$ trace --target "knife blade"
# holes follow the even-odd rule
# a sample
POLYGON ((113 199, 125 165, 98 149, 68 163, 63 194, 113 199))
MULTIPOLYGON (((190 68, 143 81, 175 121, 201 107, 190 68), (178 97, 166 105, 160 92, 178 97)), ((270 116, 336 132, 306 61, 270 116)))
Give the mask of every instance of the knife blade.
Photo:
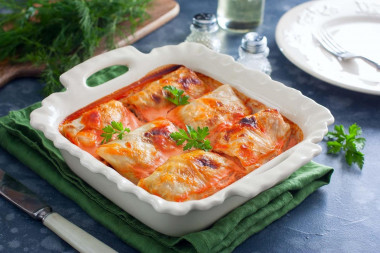
POLYGON ((42 222, 47 227, 68 243, 74 248, 80 252, 116 252, 116 251, 72 223, 57 213, 52 211, 51 207, 40 199, 37 195, 21 183, 10 176, 0 168, 0 194, 27 213, 33 218, 42 222))

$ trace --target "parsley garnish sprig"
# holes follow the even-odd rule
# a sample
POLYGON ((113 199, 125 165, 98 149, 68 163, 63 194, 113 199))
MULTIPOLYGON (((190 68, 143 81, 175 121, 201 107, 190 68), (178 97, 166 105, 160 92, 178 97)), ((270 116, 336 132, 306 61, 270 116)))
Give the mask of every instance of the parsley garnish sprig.
POLYGON ((126 131, 128 134, 130 131, 130 129, 126 127, 125 129, 122 123, 122 122, 111 121, 111 125, 108 125, 102 129, 103 131, 102 135, 100 136, 104 138, 101 143, 101 144, 105 143, 111 140, 114 135, 117 134, 118 139, 120 139, 121 140, 126 131))
POLYGON ((174 132, 170 134, 170 137, 175 141, 177 145, 181 145, 185 142, 187 142, 185 146, 184 145, 183 150, 189 150, 192 148, 201 149, 205 151, 208 151, 212 149, 212 147, 209 140, 205 139, 208 134, 209 136, 209 131, 208 127, 200 128, 199 126, 196 131, 193 127, 186 125, 187 133, 184 129, 180 129, 178 132, 174 132))
POLYGON ((364 155, 361 151, 365 145, 366 139, 362 137, 356 137, 362 134, 361 128, 355 123, 348 128, 348 135, 343 125, 335 125, 335 131, 329 132, 327 133, 326 137, 331 140, 327 142, 328 149, 328 153, 336 154, 340 152, 341 150, 345 151, 345 157, 346 161, 350 166, 355 163, 362 169, 364 164, 364 155))
POLYGON ((190 96, 184 95, 183 96, 184 91, 173 86, 164 86, 163 89, 168 91, 170 92, 168 96, 165 96, 166 99, 176 105, 185 105, 190 103, 188 101, 189 97, 190 96))

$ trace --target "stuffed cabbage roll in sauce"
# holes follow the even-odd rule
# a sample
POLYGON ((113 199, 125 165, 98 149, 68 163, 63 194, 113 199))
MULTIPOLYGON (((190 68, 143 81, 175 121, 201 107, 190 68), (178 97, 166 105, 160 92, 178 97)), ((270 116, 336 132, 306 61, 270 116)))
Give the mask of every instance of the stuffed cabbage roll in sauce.
POLYGON ((197 98, 210 91, 211 91, 211 87, 207 85, 191 70, 181 65, 177 70, 165 75, 161 78, 145 85, 143 89, 134 93, 127 97, 121 100, 125 105, 131 107, 131 109, 144 120, 149 121, 153 120, 159 117, 166 117, 167 112, 176 106, 173 103, 169 102, 165 97, 169 95, 167 90, 164 89, 165 86, 171 86, 184 91, 184 95, 188 95, 192 99, 197 98))
POLYGON ((170 158, 162 165, 155 170, 150 176, 139 181, 138 185, 152 194, 159 196, 166 200, 180 202, 205 198, 224 188, 244 176, 246 171, 230 160, 222 156, 212 152, 207 152, 200 150, 190 151, 170 158))
POLYGON ((213 146, 213 150, 238 159, 241 163, 248 171, 252 171, 281 153, 282 153, 288 142, 291 129, 289 124, 285 122, 280 113, 274 109, 268 109, 242 118, 235 124, 220 131, 215 138, 215 142, 213 146))
POLYGON ((140 123, 136 116, 127 109, 121 102, 115 100, 111 100, 101 104, 81 114, 81 116, 72 121, 64 122, 60 127, 60 132, 69 140, 76 145, 95 156, 96 156, 95 150, 100 144, 103 138, 99 135, 103 133, 102 129, 113 121, 122 122, 124 126, 133 130, 138 127, 140 123))
POLYGON ((175 142, 169 137, 170 133, 177 131, 177 129, 172 123, 165 119, 156 119, 156 120, 148 123, 123 136, 121 140, 117 139, 102 145, 97 150, 97 154, 111 165, 115 170, 135 184, 141 179, 150 175, 156 168, 162 164, 171 156, 182 152, 182 147, 177 146, 175 142))
POLYGON ((187 124, 193 127, 208 127, 212 133, 221 124, 225 124, 229 125, 233 123, 251 112, 236 95, 230 85, 223 85, 211 92, 197 99, 193 100, 188 104, 183 106, 179 106, 169 112, 167 118, 172 121, 176 125, 185 129, 187 124))

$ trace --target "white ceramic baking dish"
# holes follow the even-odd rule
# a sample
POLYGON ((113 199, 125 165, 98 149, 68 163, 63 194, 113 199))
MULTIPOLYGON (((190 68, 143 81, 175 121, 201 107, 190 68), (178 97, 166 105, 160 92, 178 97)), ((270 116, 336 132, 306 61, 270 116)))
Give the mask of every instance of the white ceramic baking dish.
POLYGON ((334 119, 329 110, 303 95, 298 91, 273 80, 268 76, 256 71, 249 70, 234 61, 232 57, 214 52, 201 45, 192 43, 183 43, 179 45, 157 48, 146 54, 140 52, 131 46, 117 49, 92 58, 82 63, 63 74, 60 79, 61 83, 68 89, 64 92, 56 93, 51 95, 42 101, 42 107, 32 112, 31 117, 31 123, 33 127, 42 131, 48 139, 52 140, 73 172, 124 210, 150 227, 162 233, 173 236, 180 236, 187 233, 204 229, 235 208, 265 190, 275 185, 285 179, 296 170, 321 152, 321 148, 317 143, 321 141, 328 130, 327 126, 333 123, 334 119), (300 143, 231 185, 211 196, 204 199, 179 203, 167 201, 159 197, 150 194, 141 188, 136 186, 116 172, 70 142, 60 134, 58 127, 65 117, 96 100, 140 79, 150 71, 167 64, 182 64, 195 71, 200 72, 226 84, 230 84, 245 94, 264 103, 269 106, 277 109, 285 116, 300 126, 304 134, 304 140, 300 143), (102 85, 95 87, 87 87, 86 82, 87 78, 98 71, 113 65, 126 65, 130 68, 128 72, 102 85))

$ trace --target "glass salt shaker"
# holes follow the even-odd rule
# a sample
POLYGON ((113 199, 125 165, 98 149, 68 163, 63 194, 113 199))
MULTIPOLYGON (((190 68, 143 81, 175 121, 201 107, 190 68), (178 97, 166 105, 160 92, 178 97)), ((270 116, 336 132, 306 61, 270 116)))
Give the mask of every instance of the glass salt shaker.
POLYGON ((272 70, 270 63, 267 58, 269 54, 269 49, 267 46, 267 38, 255 32, 251 32, 244 35, 241 42, 241 46, 239 48, 239 58, 236 60, 248 68, 258 70, 265 73, 265 74, 270 75, 272 70))
POLYGON ((198 13, 193 18, 192 24, 190 27, 191 33, 186 39, 187 42, 195 42, 200 43, 213 50, 219 53, 220 47, 220 42, 216 35, 218 28, 216 17, 214 14, 208 13, 198 13))

